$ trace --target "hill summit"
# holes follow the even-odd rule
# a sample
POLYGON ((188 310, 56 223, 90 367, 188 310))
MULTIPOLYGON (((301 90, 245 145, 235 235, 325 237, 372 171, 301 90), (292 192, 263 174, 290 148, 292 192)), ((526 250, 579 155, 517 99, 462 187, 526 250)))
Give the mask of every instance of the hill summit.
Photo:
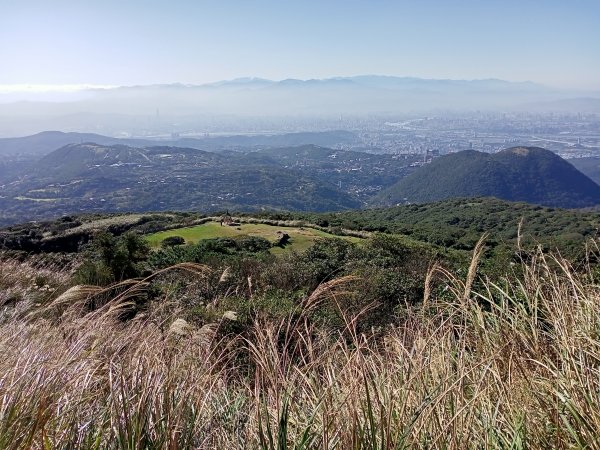
POLYGON ((537 147, 513 147, 491 154, 468 150, 444 156, 421 168, 382 192, 376 200, 379 204, 422 203, 460 197, 494 197, 511 201, 522 201, 546 206, 570 208, 587 207, 600 204, 600 186, 553 152, 537 147))

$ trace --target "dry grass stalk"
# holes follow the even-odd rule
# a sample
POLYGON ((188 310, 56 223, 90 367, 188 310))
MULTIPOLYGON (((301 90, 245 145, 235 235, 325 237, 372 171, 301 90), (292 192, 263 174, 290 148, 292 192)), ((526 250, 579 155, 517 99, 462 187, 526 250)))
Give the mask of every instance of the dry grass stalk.
MULTIPOLYGON (((166 331, 178 316, 156 322, 151 310, 163 305, 151 305, 145 317, 123 323, 114 312, 149 279, 122 286, 115 296, 87 315, 64 314, 58 323, 39 315, 3 322, 0 326, 0 448, 275 448, 278 441, 288 448, 450 448, 599 448, 600 410, 597 394, 600 390, 600 289, 588 274, 579 275, 561 258, 535 257, 523 270, 523 278, 494 283, 482 280, 482 290, 473 288, 478 251, 473 271, 463 282, 437 266, 429 272, 444 275, 449 287, 443 301, 428 291, 429 307, 386 330, 383 337, 328 331, 315 327, 304 313, 279 322, 257 319, 243 338, 219 338, 218 324, 188 329, 174 341, 166 331)), ((342 305, 346 294, 353 295, 353 278, 344 278, 320 285, 301 305, 309 313, 328 300, 342 305)), ((80 304, 99 294, 95 289, 79 287, 56 298, 54 307, 80 304)), ((345 317, 350 329, 361 318, 345 317)), ((190 269, 201 275, 208 273, 198 267, 190 269)))

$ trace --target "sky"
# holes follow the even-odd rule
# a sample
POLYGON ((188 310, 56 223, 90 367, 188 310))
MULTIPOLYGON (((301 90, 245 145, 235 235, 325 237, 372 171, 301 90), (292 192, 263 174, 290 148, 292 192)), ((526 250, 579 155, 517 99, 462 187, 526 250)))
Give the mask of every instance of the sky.
POLYGON ((67 89, 82 85, 139 85, 176 82, 197 84, 241 77, 259 77, 277 80, 289 78, 303 79, 372 74, 459 79, 497 78, 512 81, 534 81, 552 86, 576 89, 600 89, 600 1, 596 0, 421 0, 417 1, 355 0, 169 0, 0 0, 0 85, 62 85, 67 89))

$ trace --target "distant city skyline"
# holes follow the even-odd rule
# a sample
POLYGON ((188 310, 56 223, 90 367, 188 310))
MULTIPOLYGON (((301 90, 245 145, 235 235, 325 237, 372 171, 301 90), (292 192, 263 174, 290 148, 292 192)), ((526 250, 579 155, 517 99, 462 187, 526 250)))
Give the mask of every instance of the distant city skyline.
POLYGON ((188 1, 168 2, 163 0, 89 1, 0 0, 0 86, 0 93, 21 88, 27 90, 77 89, 82 86, 122 86, 172 83, 201 84, 244 77, 254 77, 278 80, 291 78, 308 79, 371 74, 439 79, 482 79, 495 78, 510 81, 531 81, 559 88, 600 90, 600 2, 590 0, 556 1, 435 1, 335 0, 318 2, 313 0, 292 3, 263 0, 247 1, 188 1))

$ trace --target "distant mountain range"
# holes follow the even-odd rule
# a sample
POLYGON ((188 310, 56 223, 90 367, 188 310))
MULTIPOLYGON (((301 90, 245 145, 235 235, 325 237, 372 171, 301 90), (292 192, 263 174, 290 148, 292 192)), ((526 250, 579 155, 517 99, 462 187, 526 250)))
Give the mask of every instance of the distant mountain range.
POLYGON ((568 108, 570 99, 585 97, 600 99, 600 93, 588 93, 559 90, 531 82, 511 82, 495 79, 471 80, 426 79, 409 77, 365 75, 360 76, 302 80, 290 79, 275 81, 257 78, 244 78, 199 85, 181 84, 166 84, 142 86, 126 86, 108 89, 91 89, 81 92, 65 94, 65 102, 43 102, 43 97, 29 96, 26 102, 14 102, 14 93, 10 97, 0 95, 0 114, 27 115, 35 116, 79 114, 83 112, 97 114, 153 115, 158 108, 164 115, 174 116, 206 114, 212 115, 231 114, 244 116, 289 115, 322 115, 389 113, 441 110, 490 109, 513 109, 525 104, 542 104, 546 102, 563 101, 559 108, 568 108))
POLYGON ((537 89, 547 89, 541 85, 531 82, 512 82, 496 79, 455 80, 449 79, 427 79, 415 77, 403 77, 376 75, 360 75, 347 77, 335 77, 320 79, 308 79, 304 80, 292 78, 276 81, 267 79, 247 77, 199 85, 191 85, 177 84, 160 86, 195 87, 252 87, 256 88, 290 86, 364 86, 376 88, 394 89, 407 89, 441 87, 445 89, 450 87, 473 88, 484 90, 515 88, 519 87, 526 90, 537 89))
POLYGON ((366 75, 360 76, 302 80, 288 79, 277 81, 255 78, 245 78, 198 85, 181 83, 87 89, 67 92, 0 92, 0 136, 19 136, 45 130, 73 130, 117 135, 123 132, 141 134, 180 130, 279 130, 294 122, 309 130, 316 120, 334 123, 341 117, 367 117, 375 115, 390 116, 408 114, 435 114, 470 111, 518 111, 586 113, 600 113, 600 92, 557 89, 531 82, 512 82, 495 79, 466 80, 425 79, 410 77, 366 75))
POLYGON ((575 168, 575 167, 552 152, 538 147, 513 147, 494 154, 490 154, 469 150, 437 158, 431 164, 425 165, 380 193, 375 201, 384 205, 411 203, 424 203, 459 197, 492 197, 512 201, 521 201, 548 206, 570 208, 595 206, 600 204, 600 186, 575 168))

